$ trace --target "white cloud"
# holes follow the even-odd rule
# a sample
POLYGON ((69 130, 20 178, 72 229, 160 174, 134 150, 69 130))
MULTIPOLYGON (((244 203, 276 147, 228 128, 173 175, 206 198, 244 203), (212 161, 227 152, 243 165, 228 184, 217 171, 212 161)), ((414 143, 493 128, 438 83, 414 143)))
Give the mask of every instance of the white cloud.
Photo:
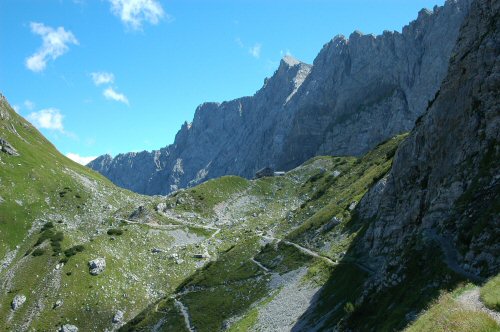
POLYGON ((104 97, 109 100, 112 100, 121 102, 128 105, 129 103, 128 98, 123 94, 116 92, 112 87, 108 87, 110 88, 105 89, 103 93, 104 97))
POLYGON ((286 51, 280 50, 280 53, 281 57, 286 56, 293 56, 289 49, 286 49, 286 51))
POLYGON ((144 21, 146 21, 153 25, 158 24, 160 20, 166 15, 159 1, 155 0, 110 0, 112 13, 119 17, 124 24, 136 30, 141 28, 144 21))
POLYGON ((262 45, 258 43, 256 43, 253 47, 249 48, 249 53, 255 58, 260 58, 261 51, 262 45))
POLYGON ((13 105, 12 108, 16 113, 19 113, 21 109, 22 108, 18 105, 13 105))
POLYGON ((70 31, 66 31, 63 27, 59 27, 56 29, 46 26, 42 23, 31 22, 30 26, 33 33, 41 36, 43 41, 42 45, 36 53, 26 59, 26 67, 35 72, 39 72, 44 70, 49 59, 55 60, 69 50, 68 44, 74 44, 78 45, 78 41, 70 31))
POLYGON ((58 109, 52 108, 44 109, 37 112, 33 112, 28 115, 27 118, 33 125, 40 129, 48 129, 58 131, 65 134, 63 123, 63 116, 58 109))
POLYGON ((24 102, 24 106, 29 110, 31 111, 34 110, 35 106, 35 103, 29 100, 25 100, 24 102))
POLYGON ((244 48, 244 45, 240 37, 236 37, 238 38, 235 38, 235 42, 240 48, 244 48))
POLYGON ((87 156, 89 157, 82 156, 78 155, 80 154, 72 153, 67 153, 66 156, 67 157, 72 160, 82 165, 86 165, 93 160, 97 158, 97 156, 87 156))
POLYGON ((94 72, 90 74, 95 85, 98 86, 102 84, 114 83, 114 77, 113 73, 103 72, 94 72))

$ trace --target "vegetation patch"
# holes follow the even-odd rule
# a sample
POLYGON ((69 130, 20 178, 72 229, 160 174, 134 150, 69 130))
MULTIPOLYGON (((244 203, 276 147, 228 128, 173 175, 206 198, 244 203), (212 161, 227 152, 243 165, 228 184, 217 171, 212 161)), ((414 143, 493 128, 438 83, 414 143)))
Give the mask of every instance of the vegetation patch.
POLYGON ((35 257, 44 255, 46 251, 44 251, 46 250, 41 248, 37 248, 33 250, 32 255, 33 256, 35 257))
POLYGON ((462 308, 460 304, 456 301, 450 293, 442 293, 429 307, 418 319, 405 329, 405 332, 416 332, 425 331, 446 332, 450 331, 459 332, 468 332, 472 331, 483 332, 498 331, 500 327, 489 315, 483 312, 469 310, 462 308))
POLYGON ((118 236, 123 234, 123 230, 115 228, 110 228, 112 229, 108 229, 107 232, 108 235, 113 236, 115 235, 118 236))
POLYGON ((500 311, 500 274, 490 280, 481 288, 480 293, 480 298, 484 305, 489 308, 493 310, 500 311))

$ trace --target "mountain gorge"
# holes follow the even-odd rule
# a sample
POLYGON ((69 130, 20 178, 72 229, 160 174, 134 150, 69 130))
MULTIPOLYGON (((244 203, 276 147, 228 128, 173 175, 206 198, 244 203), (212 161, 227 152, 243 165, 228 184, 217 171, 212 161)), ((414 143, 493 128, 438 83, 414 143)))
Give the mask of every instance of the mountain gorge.
POLYGON ((278 69, 271 78, 266 79, 264 85, 255 95, 221 103, 204 103, 197 108, 192 123, 185 123, 177 134, 173 144, 157 151, 121 154, 112 159, 109 155, 102 156, 87 165, 104 175, 117 185, 142 194, 166 194, 177 189, 192 186, 212 178, 230 174, 251 178, 259 168, 270 166, 277 170, 290 170, 316 155, 362 155, 384 140, 411 129, 415 121, 425 110, 429 101, 433 99, 447 70, 449 58, 461 25, 470 5, 468 0, 446 1, 445 6, 420 11, 416 20, 403 28, 401 33, 385 31, 381 36, 365 35, 356 31, 348 38, 337 36, 323 47, 311 66, 287 56, 282 60, 278 69))
POLYGON ((115 182, 139 192, 172 193, 162 196, 145 196, 117 187, 107 178, 62 156, 33 126, 14 111, 4 96, 0 97, 0 329, 7 331, 207 331, 459 331, 500 331, 500 102, 500 0, 457 1, 435 8, 433 12, 424 11, 401 33, 385 33, 377 38, 354 33, 348 39, 338 37, 324 47, 311 67, 287 56, 257 95, 219 104, 202 104, 197 110, 192 124, 184 124, 172 145, 158 151, 101 157, 91 164, 115 182), (266 165, 289 170, 283 174, 248 180, 256 169, 266 165))

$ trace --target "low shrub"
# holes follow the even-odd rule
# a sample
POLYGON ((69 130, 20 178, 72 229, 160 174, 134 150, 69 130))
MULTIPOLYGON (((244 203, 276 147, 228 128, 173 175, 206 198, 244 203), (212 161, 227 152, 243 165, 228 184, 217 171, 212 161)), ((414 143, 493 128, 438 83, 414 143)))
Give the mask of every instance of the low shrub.
POLYGON ((114 228, 110 228, 112 229, 108 229, 107 234, 110 235, 118 235, 118 236, 123 234, 123 230, 114 228))
POLYGON ((32 256, 37 257, 37 256, 41 256, 45 253, 45 249, 37 248, 34 250, 33 249, 32 256))

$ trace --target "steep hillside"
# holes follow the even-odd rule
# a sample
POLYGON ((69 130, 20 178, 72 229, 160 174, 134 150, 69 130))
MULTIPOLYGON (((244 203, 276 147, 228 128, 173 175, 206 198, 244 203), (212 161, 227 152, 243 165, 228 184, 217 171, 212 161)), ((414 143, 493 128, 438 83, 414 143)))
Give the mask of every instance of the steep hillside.
POLYGON ((194 225, 184 225, 160 215, 142 211, 154 211, 155 198, 144 197, 116 187, 101 175, 75 163, 63 156, 30 124, 14 112, 2 95, 0 102, 0 331, 51 331, 68 324, 79 327, 81 331, 99 331, 116 329, 151 304, 170 292, 199 266, 200 260, 193 257, 198 248, 213 233, 208 229, 194 225), (88 262, 101 258, 105 265, 103 272, 99 263, 94 276, 88 262))
POLYGON ((192 123, 184 125, 178 133, 173 144, 159 151, 122 154, 114 158, 102 156, 88 165, 118 185, 143 194, 165 194, 177 189, 194 185, 208 179, 230 174, 251 178, 257 170, 269 165, 279 170, 290 170, 316 155, 362 155, 384 140, 411 129, 437 91, 446 72, 450 54, 455 43, 458 31, 469 6, 469 0, 448 1, 443 7, 435 7, 433 11, 422 10, 415 21, 403 28, 402 32, 385 32, 381 36, 365 35, 357 31, 348 38, 338 36, 324 46, 311 66, 286 56, 275 73, 254 96, 241 98, 223 103, 205 103, 198 107, 192 123))

